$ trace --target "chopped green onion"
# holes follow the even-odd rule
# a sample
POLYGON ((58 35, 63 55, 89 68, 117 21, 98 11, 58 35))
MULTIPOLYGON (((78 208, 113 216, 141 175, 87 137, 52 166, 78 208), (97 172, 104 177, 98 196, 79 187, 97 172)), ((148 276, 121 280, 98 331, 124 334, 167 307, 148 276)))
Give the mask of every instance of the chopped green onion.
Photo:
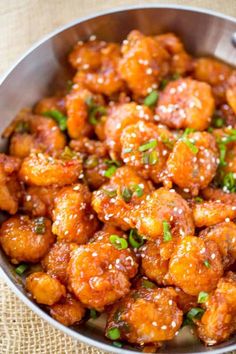
POLYGON ((98 318, 100 314, 99 315, 99 311, 98 313, 95 309, 90 309, 90 318, 94 319, 98 318))
POLYGON ((111 190, 103 189, 103 192, 111 198, 114 197, 118 196, 117 195, 117 191, 115 190, 111 190))
POLYGON ((120 330, 118 328, 112 327, 114 328, 110 328, 107 333, 108 338, 112 340, 115 340, 120 338, 120 330))
POLYGON ((215 130, 211 127, 208 127, 207 130, 210 134, 211 133, 215 130))
POLYGON ((174 73, 171 78, 172 81, 174 81, 180 78, 180 74, 178 73, 174 73))
POLYGON ((29 266, 26 264, 23 264, 19 265, 19 266, 15 268, 15 272, 19 275, 21 275, 27 270, 29 266))
POLYGON ((195 143, 190 142, 190 139, 189 141, 186 137, 184 140, 183 138, 184 143, 188 146, 193 153, 196 154, 198 153, 198 148, 193 144, 195 143))
POLYGON ((221 143, 223 144, 227 144, 233 142, 235 142, 236 140, 236 135, 230 135, 230 136, 222 138, 221 143))
POLYGON ((99 121, 100 118, 107 113, 107 112, 106 108, 95 103, 92 97, 90 97, 86 99, 86 103, 88 107, 89 123, 93 125, 96 125, 99 121))
POLYGON ((44 217, 39 217, 34 220, 35 227, 34 225, 34 230, 36 234, 44 234, 46 230, 45 219, 44 217))
POLYGON ((128 153, 132 151, 132 148, 127 148, 123 150, 124 155, 125 154, 128 153))
POLYGON ((148 165, 149 163, 149 153, 144 153, 142 156, 142 162, 144 165, 148 165))
POLYGON ((204 263, 204 265, 208 268, 212 267, 211 266, 209 260, 205 260, 204 263))
POLYGON ((148 280, 144 279, 142 281, 142 286, 147 289, 151 289, 156 288, 156 285, 152 282, 148 280))
POLYGON ((61 158, 65 160, 70 160, 77 156, 77 155, 74 151, 69 148, 71 147, 66 146, 61 154, 61 158))
POLYGON ((15 129, 14 129, 16 133, 28 133, 29 131, 29 123, 24 121, 21 121, 17 123, 15 129))
POLYGON ((172 141, 168 138, 162 137, 161 139, 162 143, 166 145, 168 149, 172 150, 174 146, 174 142, 172 141))
POLYGON ((190 128, 188 126, 188 129, 187 127, 182 135, 182 138, 184 138, 188 136, 190 134, 196 131, 194 130, 196 129, 190 128))
POLYGON ((131 200, 133 193, 131 189, 127 187, 124 187, 122 191, 121 195, 124 201, 128 203, 131 200))
POLYGON ((226 152, 227 150, 226 145, 220 143, 218 146, 219 146, 220 153, 219 160, 219 165, 222 166, 226 166, 225 158, 226 156, 226 152))
POLYGON ((141 187, 141 186, 137 184, 132 184, 130 188, 134 191, 132 192, 138 196, 136 197, 142 197, 144 192, 143 187, 141 187))
POLYGON ((189 311, 188 312, 186 316, 188 320, 192 323, 193 321, 193 319, 200 319, 205 311, 201 308, 195 307, 197 308, 193 308, 189 311))
POLYGON ((94 155, 93 155, 91 156, 90 156, 86 159, 85 164, 86 168, 91 169, 97 166, 99 162, 98 159, 98 157, 94 155))
POLYGON ((104 176, 110 178, 114 175, 117 169, 118 168, 114 165, 112 165, 104 172, 104 176))
POLYGON ((120 348, 122 348, 123 345, 124 344, 118 341, 113 341, 112 345, 113 343, 113 346, 120 348))
POLYGON ((128 248, 128 244, 127 242, 124 238, 117 236, 119 235, 111 235, 109 239, 112 245, 119 250, 125 249, 128 248))
POLYGON ((65 131, 67 128, 67 117, 59 111, 57 110, 51 110, 43 113, 43 115, 49 117, 53 119, 58 123, 59 127, 62 131, 65 131))
POLYGON ((73 86, 73 81, 69 80, 67 80, 67 83, 66 88, 68 94, 71 90, 73 86))
POLYGON ((166 79, 162 79, 159 86, 160 90, 164 90, 167 85, 169 82, 170 81, 166 79))
POLYGON ((181 138, 183 142, 187 145, 194 154, 197 154, 198 153, 198 149, 195 145, 195 144, 190 141, 188 137, 188 135, 194 132, 195 130, 191 128, 186 128, 181 138))
POLYGON ((108 166, 113 165, 118 166, 116 167, 120 167, 120 162, 115 160, 113 160, 105 159, 104 161, 108 166))
POLYGON ((201 291, 198 296, 198 303, 204 303, 208 300, 209 294, 207 292, 201 291))
POLYGON ((217 128, 220 128, 224 126, 224 122, 225 123, 223 118, 218 116, 214 116, 213 119, 213 126, 217 128))
POLYGON ((155 148, 157 145, 157 140, 151 140, 146 143, 142 145, 137 149, 141 152, 147 151, 147 150, 155 148))
POLYGON ((144 244, 144 240, 142 236, 138 234, 136 229, 131 229, 129 235, 128 239, 129 243, 131 246, 131 247, 135 248, 139 248, 140 247, 144 244))
POLYGON ((149 165, 155 165, 158 161, 158 156, 157 151, 153 150, 155 151, 151 151, 149 154, 149 160, 148 158, 149 162, 149 165))
POLYGON ((149 107, 151 107, 155 105, 156 104, 159 97, 159 96, 158 92, 154 90, 154 91, 151 92, 144 100, 144 105, 145 105, 149 107))
POLYGON ((231 172, 230 172, 224 176, 223 181, 223 187, 227 188, 226 189, 232 193, 232 192, 236 192, 236 182, 234 176, 235 175, 231 172))
POLYGON ((167 221, 163 221, 163 234, 164 242, 168 242, 172 240, 172 235, 170 229, 169 223, 167 221))
POLYGON ((195 202, 198 203, 202 203, 204 201, 203 198, 202 198, 198 196, 194 198, 195 202))

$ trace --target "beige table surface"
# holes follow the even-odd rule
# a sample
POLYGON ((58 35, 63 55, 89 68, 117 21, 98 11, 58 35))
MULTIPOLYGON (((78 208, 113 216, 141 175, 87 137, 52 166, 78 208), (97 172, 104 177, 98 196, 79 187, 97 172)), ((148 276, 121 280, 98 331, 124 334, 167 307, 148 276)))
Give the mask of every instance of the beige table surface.
MULTIPOLYGON (((98 10, 110 9, 124 5, 140 4, 145 2, 140 1, 110 0, 58 0, 0 0, 0 76, 4 73, 13 62, 21 55, 36 41, 51 31, 62 25, 79 17, 94 13, 98 10)), ((84 344, 77 342, 53 328, 38 317, 22 303, 15 296, 4 283, 0 278, 0 354, 85 354, 101 354, 105 352, 84 345, 84 344)), ((145 4, 158 3, 175 3, 203 7, 221 12, 236 17, 236 0, 201 0, 149 1, 145 4)))

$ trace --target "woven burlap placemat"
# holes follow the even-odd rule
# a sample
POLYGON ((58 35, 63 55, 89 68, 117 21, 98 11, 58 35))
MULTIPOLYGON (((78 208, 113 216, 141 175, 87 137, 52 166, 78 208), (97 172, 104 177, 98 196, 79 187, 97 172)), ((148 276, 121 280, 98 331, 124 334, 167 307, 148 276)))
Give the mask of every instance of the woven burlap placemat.
MULTIPOLYGON (((0 75, 7 69, 9 65, 33 43, 47 33, 60 26, 74 19, 97 11, 119 6, 146 3, 145 1, 107 0, 66 0, 0 0, 0 21, 1 25, 0 38, 0 75)), ((103 354, 104 352, 85 345, 72 339, 66 335, 55 329, 37 316, 20 301, 0 278, 0 354, 103 354)), ((236 17, 236 0, 191 0, 155 1, 149 0, 147 4, 156 3, 172 3, 204 7, 218 11, 236 17)))

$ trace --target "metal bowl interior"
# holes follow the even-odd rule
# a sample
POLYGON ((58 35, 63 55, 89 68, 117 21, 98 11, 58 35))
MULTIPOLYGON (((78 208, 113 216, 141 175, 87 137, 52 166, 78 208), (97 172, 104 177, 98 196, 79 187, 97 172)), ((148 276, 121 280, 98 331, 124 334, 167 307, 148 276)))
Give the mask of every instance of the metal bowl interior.
MULTIPOLYGON (((68 77, 70 71, 66 62, 66 57, 68 52, 77 40, 83 40, 94 34, 100 39, 108 41, 122 41, 131 29, 138 29, 147 34, 155 34, 172 31, 179 35, 183 40, 188 51, 195 55, 213 55, 231 64, 236 64, 236 49, 232 42, 232 37, 236 30, 236 19, 197 9, 174 6, 139 7, 122 9, 80 20, 65 27, 52 34, 31 49, 13 68, 6 76, 0 87, 0 102, 1 122, 0 133, 6 127, 21 108, 31 106, 42 97, 51 94, 55 88, 63 84, 68 77)), ((71 328, 67 328, 54 320, 47 314, 45 310, 34 303, 28 297, 24 290, 22 281, 14 274, 13 269, 2 252, 0 256, 1 273, 16 294, 35 312, 47 321, 59 329, 77 339, 89 344, 111 352, 122 353, 138 353, 137 349, 126 347, 120 349, 111 346, 109 341, 105 339, 103 334, 104 322, 103 318, 93 321, 89 321, 83 325, 71 328)), ((177 338, 171 341, 158 352, 163 353, 197 353, 210 352, 216 354, 236 349, 236 336, 228 341, 212 348, 206 347, 192 336, 189 330, 185 327, 177 338)), ((0 151, 5 150, 8 143, 1 138, 0 143, 0 151)))

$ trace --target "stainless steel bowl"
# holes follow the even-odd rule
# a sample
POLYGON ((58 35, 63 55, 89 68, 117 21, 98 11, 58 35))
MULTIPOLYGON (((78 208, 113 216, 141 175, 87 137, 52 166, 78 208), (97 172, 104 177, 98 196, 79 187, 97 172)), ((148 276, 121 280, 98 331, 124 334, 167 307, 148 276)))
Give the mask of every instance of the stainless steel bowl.
MULTIPOLYGON (((213 55, 231 64, 236 64, 236 19, 221 15, 214 12, 173 5, 171 6, 145 6, 119 9, 78 20, 56 31, 34 46, 8 73, 3 80, 0 87, 0 104, 1 124, 0 133, 6 127, 21 108, 33 105, 37 100, 53 91, 54 87, 62 84, 68 76, 69 71, 66 61, 66 55, 72 46, 79 39, 84 40, 94 33, 100 39, 111 41, 121 41, 131 29, 138 29, 147 34, 155 34, 168 31, 172 31, 176 33, 183 39, 188 51, 196 55, 202 54, 213 55)), ((67 328, 50 317, 44 310, 29 299, 24 290, 22 282, 17 278, 5 256, 2 252, 0 256, 1 274, 11 288, 19 298, 37 314, 55 327, 78 340, 107 351, 118 353, 138 353, 135 349, 127 347, 121 349, 113 347, 104 337, 103 332, 104 319, 100 318, 79 327, 67 328)), ((210 352, 216 354, 236 349, 236 336, 228 341, 212 348, 206 347, 194 338, 185 327, 177 338, 160 350, 160 353, 197 353, 210 352)), ((0 150, 6 149, 6 142, 2 139, 0 143, 0 150)))

